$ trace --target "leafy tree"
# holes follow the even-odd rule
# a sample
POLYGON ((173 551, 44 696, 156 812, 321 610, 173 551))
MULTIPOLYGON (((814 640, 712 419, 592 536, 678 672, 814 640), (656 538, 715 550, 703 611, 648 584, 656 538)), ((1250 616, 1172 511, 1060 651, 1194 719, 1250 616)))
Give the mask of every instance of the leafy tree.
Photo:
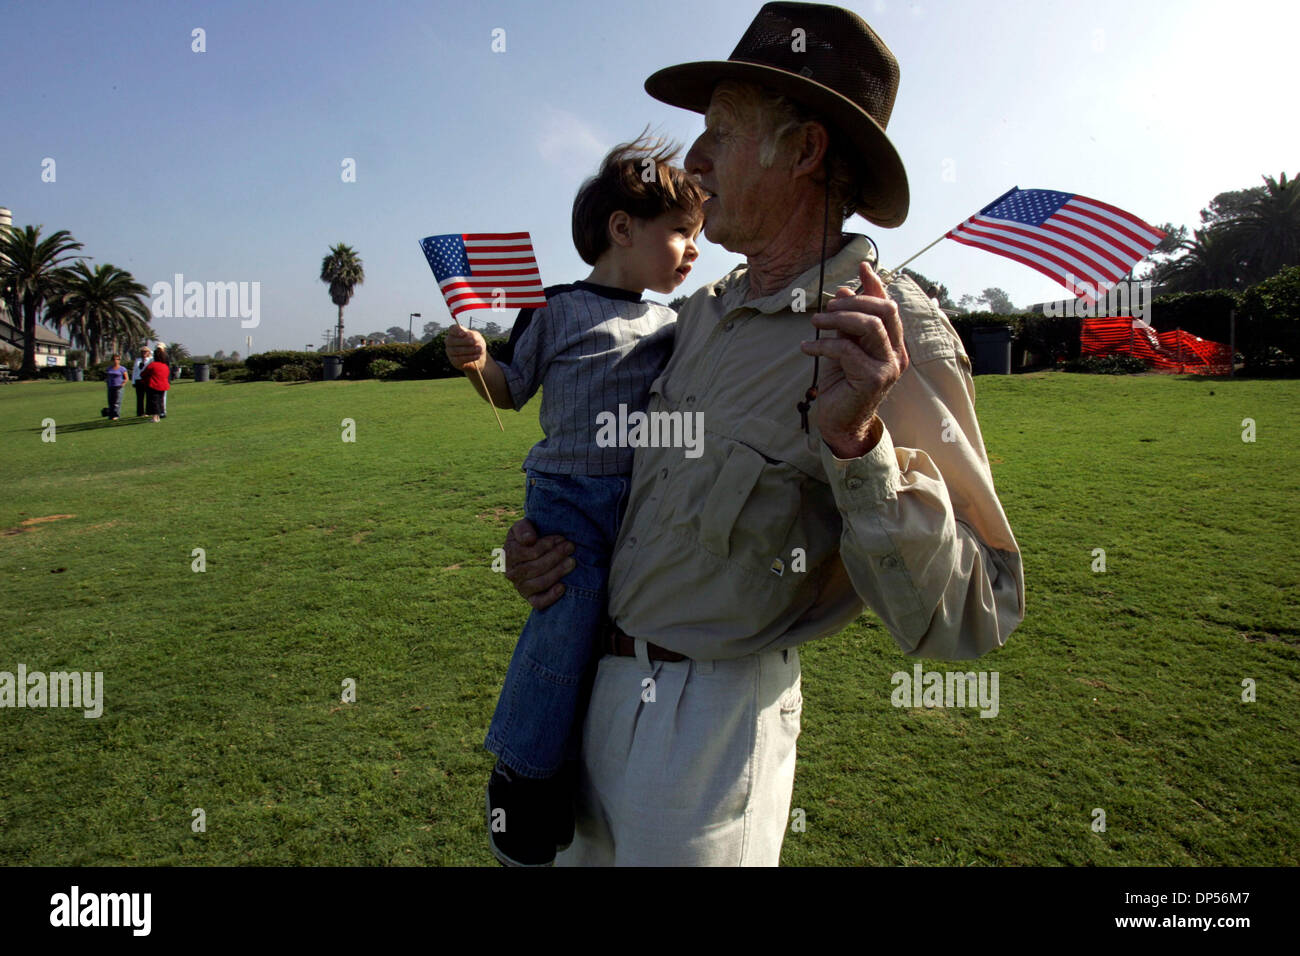
POLYGON ((192 355, 189 349, 181 343, 177 342, 167 346, 167 351, 171 364, 179 364, 192 360, 192 355))
POLYGON ((374 331, 365 336, 365 340, 375 343, 381 344, 386 343, 389 337, 386 333, 379 331, 374 331))
POLYGON ((1003 315, 1015 314, 1017 310, 1006 293, 998 287, 984 289, 981 297, 983 301, 987 303, 992 313, 1003 315))
POLYGON ((905 268, 901 271, 912 278, 928 296, 932 287, 937 287, 938 293, 936 297, 939 301, 941 308, 956 309, 957 307, 951 298, 948 288, 944 284, 935 282, 911 268, 905 268))
POLYGON ((359 347, 365 342, 365 337, 358 335, 348 336, 345 342, 345 348, 354 348, 359 347))
POLYGON ((498 338, 503 336, 503 331, 497 322, 488 321, 484 326, 482 332, 485 338, 498 338))
POLYGON ((432 321, 424 324, 421 337, 419 339, 420 342, 427 343, 437 336, 442 330, 442 326, 440 322, 432 321))
POLYGON ((37 374, 36 361, 36 330, 38 319, 47 302, 60 292, 64 275, 62 266, 83 244, 74 240, 68 231, 62 229, 43 240, 39 237, 42 227, 29 225, 21 229, 11 228, 0 235, 0 292, 15 323, 20 323, 24 333, 24 352, 19 378, 35 378, 37 374))
POLYGON ((234 351, 229 355, 228 360, 234 362, 240 361, 241 359, 240 353, 238 351, 234 351))
POLYGON ((398 343, 407 342, 409 337, 407 327, 392 326, 387 331, 387 338, 398 343))
POLYGON ((219 350, 213 355, 213 359, 217 361, 224 360, 225 356, 224 350, 219 350))
POLYGON ((343 309, 349 302, 353 294, 355 286, 364 282, 364 271, 362 262, 353 249, 341 242, 330 248, 330 253, 322 261, 320 280, 329 284, 329 293, 332 301, 338 308, 337 341, 341 343, 343 339, 343 309))
POLYGON ((681 306, 686 302, 689 297, 686 295, 679 295, 668 302, 668 307, 676 311, 680 310, 681 306))
POLYGON ((92 272, 83 260, 62 271, 61 289, 47 305, 47 317, 60 329, 67 326, 70 339, 88 350, 90 366, 99 363, 101 352, 121 352, 123 342, 130 343, 157 337, 148 322, 151 314, 147 301, 148 290, 129 273, 110 264, 97 265, 92 272))
POLYGON ((957 308, 964 312, 987 311, 992 313, 1005 315, 1016 314, 1017 310, 1006 293, 999 288, 991 287, 986 289, 978 296, 967 294, 962 295, 958 302, 957 308))
POLYGON ((1214 197, 1207 208, 1202 209, 1199 213, 1203 226, 1209 227, 1226 224, 1238 218, 1262 192, 1261 186, 1247 189, 1223 192, 1214 197))

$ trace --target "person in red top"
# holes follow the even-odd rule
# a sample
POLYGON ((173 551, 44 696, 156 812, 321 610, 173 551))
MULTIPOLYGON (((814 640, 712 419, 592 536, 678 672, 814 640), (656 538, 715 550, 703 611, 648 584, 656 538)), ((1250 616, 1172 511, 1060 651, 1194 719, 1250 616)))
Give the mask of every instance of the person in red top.
POLYGON ((158 423, 164 407, 164 396, 169 387, 170 371, 167 354, 164 348, 160 346, 154 355, 154 359, 143 371, 141 378, 147 389, 147 403, 146 410, 152 417, 153 422, 158 423))

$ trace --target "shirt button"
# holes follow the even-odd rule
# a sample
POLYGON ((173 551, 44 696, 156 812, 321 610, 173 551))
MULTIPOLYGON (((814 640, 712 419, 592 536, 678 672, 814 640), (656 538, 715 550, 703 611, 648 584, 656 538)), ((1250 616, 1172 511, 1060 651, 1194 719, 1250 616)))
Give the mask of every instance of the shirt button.
POLYGON ((724 331, 728 332, 732 331, 734 326, 734 322, 728 322, 724 327, 724 331))
POLYGON ((694 403, 695 399, 695 395, 689 395, 686 399, 687 404, 688 403, 694 403))
POLYGON ((855 491, 861 488, 863 483, 862 479, 855 477, 847 479, 846 486, 849 490, 853 490, 855 491))
POLYGON ((881 564, 883 568, 891 570, 897 567, 898 563, 898 559, 893 555, 887 555, 882 559, 881 564))
POLYGON ((628 547, 630 548, 635 546, 637 540, 634 536, 629 538, 628 543, 628 547))
POLYGON ((669 473, 667 468, 661 469, 660 478, 662 479, 666 479, 669 473))

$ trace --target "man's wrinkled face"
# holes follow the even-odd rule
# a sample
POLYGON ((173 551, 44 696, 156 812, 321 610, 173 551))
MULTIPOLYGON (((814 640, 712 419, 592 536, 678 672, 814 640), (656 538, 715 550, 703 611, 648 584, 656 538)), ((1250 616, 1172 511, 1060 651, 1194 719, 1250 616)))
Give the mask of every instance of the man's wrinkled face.
POLYGON ((687 172, 697 176, 710 196, 704 205, 706 238, 732 251, 748 255, 762 250, 790 216, 786 200, 790 177, 781 173, 779 160, 769 169, 761 165, 759 155, 765 129, 758 109, 737 95, 739 84, 721 83, 715 89, 705 118, 706 130, 693 144, 684 161, 687 172))

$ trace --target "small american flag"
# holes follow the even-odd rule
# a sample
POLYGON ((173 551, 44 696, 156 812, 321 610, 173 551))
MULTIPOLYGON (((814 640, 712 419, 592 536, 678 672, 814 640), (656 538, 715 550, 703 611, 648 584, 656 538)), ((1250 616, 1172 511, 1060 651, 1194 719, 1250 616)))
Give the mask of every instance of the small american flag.
POLYGON ((945 235, 950 239, 1018 261, 1057 281, 1090 304, 1096 295, 1112 287, 1158 244, 1165 234, 1146 222, 1114 206, 1079 195, 1050 190, 1014 188, 945 235))
POLYGON ((502 309, 545 306, 546 301, 530 237, 527 232, 514 233, 454 234, 430 236, 421 240, 420 244, 438 282, 453 318, 465 311, 488 308, 502 309))

